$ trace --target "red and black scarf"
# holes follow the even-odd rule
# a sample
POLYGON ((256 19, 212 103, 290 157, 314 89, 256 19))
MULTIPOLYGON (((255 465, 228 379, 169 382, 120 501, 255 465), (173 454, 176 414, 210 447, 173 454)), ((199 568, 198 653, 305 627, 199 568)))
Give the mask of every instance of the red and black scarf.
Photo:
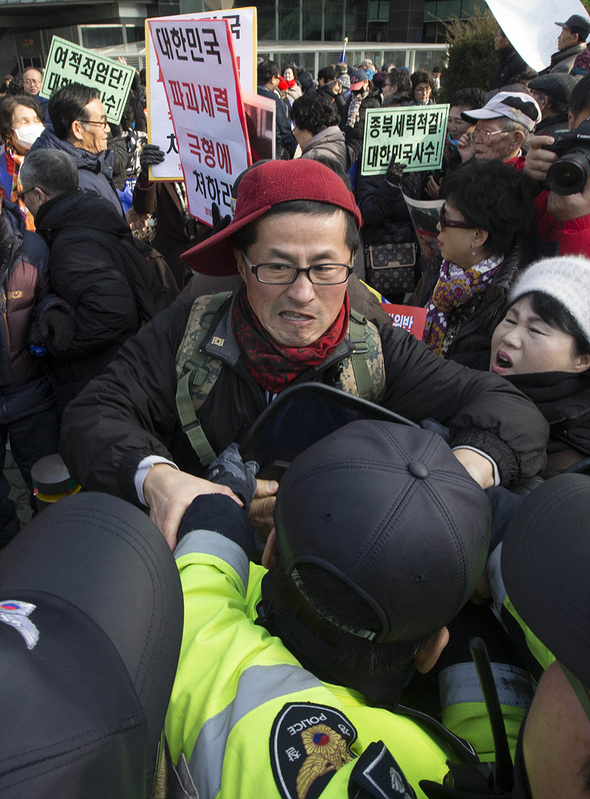
POLYGON ((247 298, 245 287, 242 287, 237 294, 232 313, 232 328, 248 370, 256 382, 272 394, 278 393, 287 387, 301 373, 308 368, 322 363, 344 338, 348 328, 350 303, 347 291, 339 313, 332 325, 323 335, 310 345, 303 347, 286 347, 278 344, 264 328, 254 313, 247 298))

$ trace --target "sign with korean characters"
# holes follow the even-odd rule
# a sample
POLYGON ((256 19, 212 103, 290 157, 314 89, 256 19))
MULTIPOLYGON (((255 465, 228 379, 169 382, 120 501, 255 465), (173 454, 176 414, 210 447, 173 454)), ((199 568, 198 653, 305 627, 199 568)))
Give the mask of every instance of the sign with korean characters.
POLYGON ((182 180, 182 172, 176 139, 169 110, 167 106, 166 96, 150 31, 149 22, 215 19, 227 19, 230 27, 239 76, 241 91, 254 93, 256 89, 257 21, 257 8, 251 7, 221 11, 196 13, 146 20, 147 88, 147 114, 149 141, 161 147, 165 153, 165 161, 150 168, 150 177, 155 180, 182 180))
POLYGON ((243 104, 241 96, 230 28, 227 20, 197 20, 155 19, 149 21, 150 29, 171 115, 185 183, 189 210, 192 216, 208 224, 212 224, 212 202, 216 203, 222 216, 231 213, 231 191, 234 180, 250 163, 250 155, 243 104))
POLYGON ((423 336, 427 312, 426 308, 411 306, 393 304, 388 302, 382 302, 381 306, 391 318, 393 327, 399 327, 403 328, 420 340, 423 336))
POLYGON ((43 98, 49 98, 55 90, 74 82, 97 89, 100 93, 108 121, 114 124, 119 124, 129 93, 135 73, 135 68, 101 56, 89 50, 54 35, 52 40, 40 94, 43 98))
POLYGON ((441 169, 449 106, 445 105, 426 105, 371 109, 366 110, 361 169, 361 175, 375 175, 385 173, 393 156, 398 163, 405 165, 405 172, 432 170, 441 169))

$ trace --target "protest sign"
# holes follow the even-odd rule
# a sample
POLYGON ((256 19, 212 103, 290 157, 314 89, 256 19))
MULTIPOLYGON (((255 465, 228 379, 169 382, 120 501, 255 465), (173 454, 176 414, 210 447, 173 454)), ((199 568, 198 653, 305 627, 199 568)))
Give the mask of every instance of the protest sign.
POLYGON ((375 175, 385 173, 392 158, 398 163, 405 165, 405 172, 441 169, 449 105, 428 105, 370 109, 366 110, 361 167, 361 175, 375 175))
POLYGON ((437 238, 438 232, 436 227, 440 219, 440 210, 443 204, 444 200, 431 200, 427 201, 415 200, 403 194, 409 212, 424 259, 428 261, 438 247, 437 238))
POLYGON ((164 162, 150 168, 150 177, 155 180, 181 180, 182 176, 178 148, 149 26, 150 22, 177 20, 227 19, 230 26, 240 81, 241 90, 247 92, 256 92, 256 71, 257 11, 254 7, 222 11, 195 13, 146 20, 147 94, 147 114, 149 141, 161 147, 165 153, 164 162))
POLYGON ((427 309, 413 306, 399 305, 385 302, 381 302, 381 306, 392 319, 392 327, 400 327, 408 331, 420 341, 423 336, 427 312, 427 309))
POLYGON ((489 8, 507 37, 526 63, 538 72, 549 65, 551 55, 557 51, 557 38, 561 30, 555 23, 566 21, 570 15, 576 14, 588 17, 588 12, 579 0, 519 0, 518 4, 512 0, 486 0, 489 8))
POLYGON ((218 205, 222 217, 231 212, 231 189, 236 176, 250 164, 250 158, 245 117, 240 91, 229 23, 225 20, 197 20, 156 19, 148 21, 170 110, 185 183, 189 210, 192 216, 211 225, 213 201, 218 205))
POLYGON ((49 98, 54 91, 69 83, 76 82, 97 89, 101 94, 100 98, 104 106, 107 118, 110 123, 119 124, 135 74, 135 68, 102 56, 54 35, 52 40, 40 94, 43 98, 49 98))
POLYGON ((248 135, 253 161, 268 159, 273 161, 276 156, 276 104, 273 99, 250 93, 241 92, 246 114, 248 135))

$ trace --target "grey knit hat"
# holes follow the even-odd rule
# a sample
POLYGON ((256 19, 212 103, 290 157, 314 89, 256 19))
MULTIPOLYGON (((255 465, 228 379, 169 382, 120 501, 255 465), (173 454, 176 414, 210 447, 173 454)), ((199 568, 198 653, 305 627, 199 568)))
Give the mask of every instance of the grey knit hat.
POLYGON ((590 342, 590 260, 582 256, 567 255, 544 259, 530 265, 516 280, 510 292, 509 298, 511 305, 522 296, 532 292, 542 292, 559 301, 573 317, 586 337, 590 342))

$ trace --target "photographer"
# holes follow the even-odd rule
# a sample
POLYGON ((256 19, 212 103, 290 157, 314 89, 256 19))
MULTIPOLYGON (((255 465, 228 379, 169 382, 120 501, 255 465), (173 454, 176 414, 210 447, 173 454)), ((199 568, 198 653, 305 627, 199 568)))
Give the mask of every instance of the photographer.
POLYGON ((524 167, 524 172, 544 186, 549 168, 571 149, 578 151, 576 161, 580 164, 579 174, 588 173, 588 178, 580 191, 565 195, 549 188, 542 189, 535 200, 537 210, 537 229, 532 237, 531 245, 533 257, 563 254, 578 254, 590 257, 590 148, 585 130, 579 128, 582 124, 590 126, 587 120, 590 115, 590 76, 586 76, 576 85, 571 96, 568 118, 571 140, 566 143, 563 136, 532 136, 524 167), (576 131, 580 138, 575 139, 576 131), (554 151, 556 142, 558 151, 554 151))

